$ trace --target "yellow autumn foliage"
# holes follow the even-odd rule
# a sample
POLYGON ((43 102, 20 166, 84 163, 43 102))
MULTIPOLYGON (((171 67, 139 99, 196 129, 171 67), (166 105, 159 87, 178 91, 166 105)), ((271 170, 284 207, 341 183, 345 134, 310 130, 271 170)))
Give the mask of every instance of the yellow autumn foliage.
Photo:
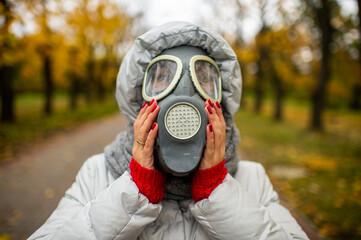
POLYGON ((299 164, 307 167, 308 169, 316 171, 328 171, 330 172, 335 170, 339 165, 340 160, 338 159, 334 159, 323 155, 309 154, 301 154, 303 155, 293 156, 297 158, 296 162, 299 164))
POLYGON ((9 234, 8 234, 4 233, 6 234, 1 234, 0 236, 0 240, 10 240, 11 239, 9 234))
MULTIPOLYGON (((62 1, 56 0, 51 2, 52 7, 48 6, 46 1, 20 1, 14 0, 14 5, 22 8, 23 13, 11 10, 11 22, 4 27, 0 28, 0 66, 5 65, 16 67, 16 75, 15 88, 20 91, 33 90, 39 91, 43 89, 44 69, 45 58, 49 58, 51 65, 51 75, 56 89, 68 89, 74 78, 87 82, 90 75, 95 74, 94 79, 100 79, 106 90, 113 87, 120 59, 117 49, 118 45, 132 38, 129 29, 133 20, 122 10, 120 5, 109 0, 92 1, 82 0, 74 2, 72 11, 64 10, 62 1), (34 28, 33 32, 26 32, 21 36, 17 36, 9 30, 13 22, 21 25, 26 14, 33 17, 34 28), (62 23, 61 27, 52 27, 50 23, 54 23, 55 18, 62 23), (89 72, 90 62, 94 67, 94 71, 89 72)), ((4 15, 4 8, 0 3, 0 14, 4 15)))

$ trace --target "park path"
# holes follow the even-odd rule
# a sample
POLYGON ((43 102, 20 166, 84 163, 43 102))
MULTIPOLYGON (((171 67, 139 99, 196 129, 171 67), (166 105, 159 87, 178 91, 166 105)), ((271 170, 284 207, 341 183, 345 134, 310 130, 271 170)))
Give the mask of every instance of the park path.
POLYGON ((104 147, 111 142, 115 138, 117 133, 125 129, 128 120, 120 114, 117 114, 110 117, 84 124, 71 131, 62 132, 58 133, 53 137, 46 139, 46 142, 40 144, 35 144, 34 149, 23 154, 15 160, 0 166, 0 238, 9 235, 11 240, 25 239, 31 235, 34 231, 42 225, 56 207, 59 201, 74 180, 76 174, 85 160, 89 157, 94 154, 103 152, 104 147))
MULTIPOLYGON (((103 152, 105 146, 115 139, 117 133, 125 129, 127 121, 120 113, 106 118, 82 125, 70 131, 61 132, 52 137, 47 138, 45 142, 35 144, 34 148, 22 154, 15 160, 0 166, 0 240, 9 238, 12 240, 25 239, 31 235, 34 231, 42 225, 56 207, 59 201, 75 179, 76 174, 85 160, 89 157, 94 154, 103 152)), ((281 198, 282 203, 289 208, 309 237, 316 240, 321 239, 318 234, 312 223, 303 216, 294 210, 281 198)))

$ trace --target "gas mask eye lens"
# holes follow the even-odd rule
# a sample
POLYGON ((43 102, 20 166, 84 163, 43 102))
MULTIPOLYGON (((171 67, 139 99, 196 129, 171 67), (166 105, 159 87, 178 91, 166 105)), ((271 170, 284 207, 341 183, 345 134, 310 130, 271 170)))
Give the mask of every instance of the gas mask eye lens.
POLYGON ((199 60, 195 62, 195 71, 197 79, 201 87, 205 92, 209 96, 214 99, 218 99, 218 94, 217 89, 220 87, 216 84, 218 84, 218 80, 219 76, 217 71, 215 67, 210 63, 202 60, 199 60))
POLYGON ((147 95, 151 97, 155 96, 162 92, 163 91, 169 86, 175 75, 177 69, 177 65, 175 62, 167 60, 162 60, 155 63, 149 68, 148 73, 148 78, 146 82, 146 87, 145 85, 147 95))
POLYGON ((217 102, 215 101, 221 102, 221 76, 220 71, 217 65, 214 60, 207 56, 203 55, 196 55, 191 58, 189 65, 191 76, 194 85, 199 94, 206 100, 210 98, 212 102, 217 102))
POLYGON ((182 63, 180 59, 174 56, 168 55, 162 55, 155 58, 149 63, 145 73, 143 85, 142 94, 143 98, 147 101, 151 101, 153 98, 157 100, 161 99, 170 93, 176 85, 177 81, 181 75, 182 69, 182 63))

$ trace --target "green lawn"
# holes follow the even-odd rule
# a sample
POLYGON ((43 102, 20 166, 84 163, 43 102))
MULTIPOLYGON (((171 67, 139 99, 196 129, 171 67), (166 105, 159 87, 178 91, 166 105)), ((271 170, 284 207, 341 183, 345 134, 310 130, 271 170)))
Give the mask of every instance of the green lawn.
POLYGON ((15 110, 16 119, 16 123, 0 123, 0 162, 9 160, 18 152, 22 151, 24 146, 31 147, 31 145, 38 140, 43 140, 47 136, 52 134, 57 131, 68 129, 77 124, 90 120, 100 118, 118 111, 118 107, 113 96, 109 96, 102 104, 98 103, 86 104, 85 99, 80 99, 79 106, 76 110, 70 110, 68 106, 68 100, 66 95, 61 93, 55 94, 54 101, 54 113, 50 116, 45 116, 43 112, 43 96, 37 93, 28 93, 17 96, 16 101, 16 112, 15 110))
POLYGON ((274 184, 294 207, 308 216, 316 225, 321 233, 331 239, 361 239, 361 117, 360 113, 345 111, 327 111, 325 117, 326 129, 321 133, 314 133, 307 130, 308 118, 308 111, 306 106, 288 103, 285 110, 285 121, 277 122, 270 118, 271 106, 268 102, 265 107, 263 115, 256 115, 248 109, 239 111, 235 117, 235 121, 240 131, 241 136, 240 153, 247 159, 260 162, 264 165, 274 184))

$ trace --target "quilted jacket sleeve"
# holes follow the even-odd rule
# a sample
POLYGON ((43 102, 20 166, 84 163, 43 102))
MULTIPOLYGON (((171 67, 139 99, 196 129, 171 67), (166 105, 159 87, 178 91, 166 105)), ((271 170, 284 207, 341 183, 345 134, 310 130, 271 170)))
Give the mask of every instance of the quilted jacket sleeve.
POLYGON ((212 192, 208 198, 191 205, 191 212, 195 218, 212 239, 274 239, 278 240, 283 239, 309 239, 288 211, 278 203, 278 194, 274 190, 262 166, 259 164, 248 162, 246 167, 239 165, 239 170, 234 178, 228 174, 222 183, 212 192))
POLYGON ((35 232, 29 239, 136 239, 146 225, 154 221, 161 211, 161 204, 151 204, 145 196, 139 193, 139 191, 128 172, 126 172, 120 177, 108 185, 106 174, 102 170, 106 172, 102 154, 87 160, 77 175, 76 180, 60 202, 57 208, 42 227, 35 232))

